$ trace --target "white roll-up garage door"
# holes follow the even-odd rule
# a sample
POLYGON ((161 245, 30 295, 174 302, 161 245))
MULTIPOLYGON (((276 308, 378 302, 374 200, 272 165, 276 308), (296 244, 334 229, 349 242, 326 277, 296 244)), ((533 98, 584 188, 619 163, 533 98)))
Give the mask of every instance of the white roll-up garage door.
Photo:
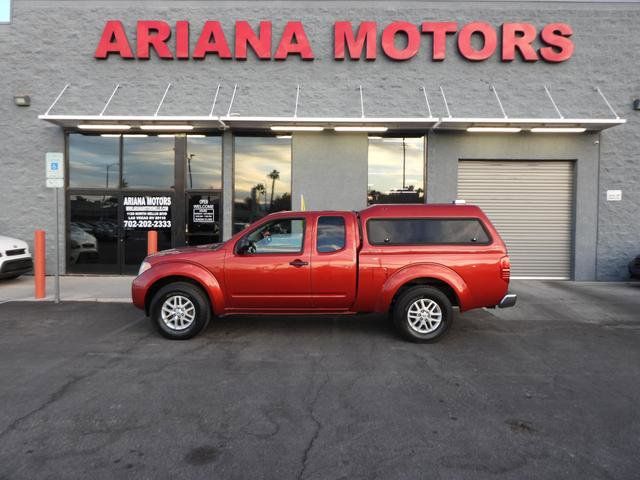
POLYGON ((574 164, 570 161, 513 161, 461 160, 459 164, 458 183, 458 198, 479 206, 486 212, 507 245, 512 264, 511 277, 562 279, 571 279, 572 262, 574 190, 574 164))

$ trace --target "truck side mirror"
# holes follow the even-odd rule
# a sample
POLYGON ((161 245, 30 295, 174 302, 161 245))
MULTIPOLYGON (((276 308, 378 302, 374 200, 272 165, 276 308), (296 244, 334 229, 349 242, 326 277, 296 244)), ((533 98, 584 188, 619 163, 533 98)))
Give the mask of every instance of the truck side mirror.
POLYGON ((250 240, 246 237, 243 237, 238 243, 236 249, 237 254, 242 255, 246 255, 250 254, 255 253, 256 249, 255 248, 255 243, 250 240))
POLYGON ((248 253, 249 245, 248 239, 245 237, 238 242, 236 249, 236 252, 240 255, 244 255, 248 253))

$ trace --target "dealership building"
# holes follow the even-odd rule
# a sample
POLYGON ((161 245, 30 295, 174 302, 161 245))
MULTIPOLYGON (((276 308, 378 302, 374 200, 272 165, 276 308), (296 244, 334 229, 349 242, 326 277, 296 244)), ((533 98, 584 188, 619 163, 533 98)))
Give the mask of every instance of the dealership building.
POLYGON ((0 128, 1 184, 0 234, 30 240, 35 229, 47 230, 48 272, 55 270, 56 198, 58 203, 62 271, 69 274, 129 274, 136 271, 146 251, 147 231, 157 230, 161 249, 222 241, 268 213, 280 210, 362 209, 373 203, 450 203, 457 199, 482 206, 501 233, 510 251, 513 277, 580 280, 626 280, 628 262, 640 252, 640 80, 638 67, 640 2, 459 2, 261 1, 229 2, 0 0, 0 128), (44 171, 47 157, 60 174, 44 171))

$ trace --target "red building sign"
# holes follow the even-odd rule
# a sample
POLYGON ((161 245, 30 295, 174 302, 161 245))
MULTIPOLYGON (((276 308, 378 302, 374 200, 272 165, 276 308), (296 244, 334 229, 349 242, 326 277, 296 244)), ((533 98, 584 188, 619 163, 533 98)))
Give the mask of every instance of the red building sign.
MULTIPOLYGON (((520 58, 528 63, 540 60, 556 63, 568 60, 573 55, 574 45, 570 38, 573 32, 570 26, 564 23, 552 23, 545 25, 539 30, 531 23, 503 23, 499 29, 486 22, 477 21, 462 25, 455 22, 423 22, 419 25, 409 22, 399 21, 383 26, 371 21, 360 22, 357 26, 348 21, 335 21, 333 31, 333 56, 335 60, 374 60, 383 55, 391 60, 403 61, 422 56, 433 61, 442 61, 447 58, 447 37, 455 37, 458 54, 470 61, 482 61, 495 56, 506 62, 520 58), (430 47, 428 52, 424 52, 426 43, 430 47)), ((224 59, 247 60, 249 49, 261 60, 284 60, 293 55, 305 60, 314 60, 314 54, 311 43, 301 21, 288 21, 283 30, 274 35, 271 21, 261 21, 256 30, 246 21, 235 21, 233 42, 229 42, 220 22, 210 20, 205 22, 194 41, 191 34, 191 27, 189 21, 179 21, 173 26, 164 21, 142 20, 137 22, 135 42, 131 44, 121 20, 108 20, 105 25, 94 56, 98 59, 105 59, 112 55, 127 59, 149 59, 152 49, 161 59, 205 59, 209 54, 224 59)))

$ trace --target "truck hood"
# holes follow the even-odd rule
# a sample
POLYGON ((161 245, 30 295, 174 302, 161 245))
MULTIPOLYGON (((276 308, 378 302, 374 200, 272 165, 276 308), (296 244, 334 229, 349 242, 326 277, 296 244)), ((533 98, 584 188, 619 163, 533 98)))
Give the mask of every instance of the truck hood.
POLYGON ((187 253, 201 252, 206 251, 215 251, 220 249, 224 243, 213 243, 211 244, 207 244, 196 246, 174 248, 168 250, 164 250, 148 256, 146 260, 151 260, 158 259, 158 260, 165 256, 176 255, 187 253))

